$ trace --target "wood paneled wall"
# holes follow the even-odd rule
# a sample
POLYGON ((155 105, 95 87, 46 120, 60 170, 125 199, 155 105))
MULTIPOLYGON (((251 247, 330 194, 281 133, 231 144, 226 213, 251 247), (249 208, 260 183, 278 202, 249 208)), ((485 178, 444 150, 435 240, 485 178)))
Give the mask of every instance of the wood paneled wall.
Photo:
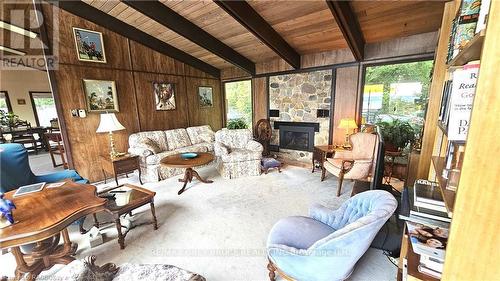
POLYGON ((268 96, 269 98, 268 89, 268 84, 267 86, 268 77, 263 77, 257 78, 252 79, 253 109, 253 122, 254 126, 260 119, 268 119, 268 114, 267 110, 268 106, 268 96))
POLYGON ((116 84, 120 112, 116 114, 118 119, 127 129, 114 134, 118 151, 126 151, 128 147, 128 136, 134 132, 150 130, 164 130, 206 124, 211 125, 214 130, 221 129, 223 121, 222 98, 220 80, 174 59, 152 50, 140 44, 69 13, 48 5, 43 5, 50 40, 50 44, 59 47, 59 70, 55 71, 55 81, 51 81, 59 94, 59 99, 66 124, 74 168, 83 176, 94 182, 103 179, 99 161, 99 155, 106 155, 109 151, 109 142, 107 134, 99 134, 95 132, 100 120, 100 114, 88 113, 86 118, 71 117, 71 109, 86 109, 82 79, 113 80, 116 84), (107 60, 106 64, 78 61, 71 27, 79 27, 102 32, 107 60), (155 111, 152 81, 169 82, 175 83, 176 109, 171 111, 155 111), (214 107, 200 109, 198 101, 198 86, 213 86, 214 107), (59 37, 53 37, 52 9, 59 13, 59 37))
POLYGON ((358 108, 360 96, 358 94, 358 84, 359 66, 350 66, 336 69, 335 78, 336 83, 335 86, 334 111, 333 115, 332 138, 334 144, 340 144, 344 143, 346 133, 345 129, 339 129, 337 128, 342 118, 352 118, 356 120, 358 115, 358 108))

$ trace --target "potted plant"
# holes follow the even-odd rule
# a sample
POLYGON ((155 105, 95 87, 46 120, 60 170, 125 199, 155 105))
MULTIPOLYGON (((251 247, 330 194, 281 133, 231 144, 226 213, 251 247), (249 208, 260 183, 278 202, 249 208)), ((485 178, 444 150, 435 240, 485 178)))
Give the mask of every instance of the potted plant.
POLYGON ((228 129, 247 129, 248 127, 248 126, 245 121, 241 118, 236 118, 238 119, 232 119, 228 121, 227 126, 228 129))
POLYGON ((19 116, 11 112, 6 112, 2 110, 0 110, 0 123, 2 126, 9 127, 13 127, 17 126, 20 121, 19 116))
POLYGON ((385 149, 388 151, 392 151, 396 152, 400 151, 415 141, 415 137, 416 133, 412 126, 406 121, 401 121, 397 119, 394 119, 390 122, 383 121, 376 123, 380 128, 383 138, 385 142, 385 149))

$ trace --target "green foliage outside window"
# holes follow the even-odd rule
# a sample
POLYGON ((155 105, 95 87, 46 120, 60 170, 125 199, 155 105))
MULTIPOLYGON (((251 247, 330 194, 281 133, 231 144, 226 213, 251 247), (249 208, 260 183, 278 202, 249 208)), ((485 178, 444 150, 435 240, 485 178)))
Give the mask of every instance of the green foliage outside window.
POLYGON ((229 82, 225 84, 225 92, 226 98, 227 114, 228 126, 229 128, 230 121, 236 119, 240 119, 247 124, 247 127, 252 124, 252 107, 251 84, 251 80, 244 80, 246 81, 229 82))

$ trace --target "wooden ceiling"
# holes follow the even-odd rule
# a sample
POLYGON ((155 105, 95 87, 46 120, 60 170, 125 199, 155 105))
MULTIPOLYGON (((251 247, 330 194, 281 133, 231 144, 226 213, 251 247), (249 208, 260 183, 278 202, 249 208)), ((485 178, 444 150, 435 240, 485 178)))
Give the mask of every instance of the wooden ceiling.
MULTIPOLYGON (((183 32, 184 26, 178 29, 166 20, 162 19, 162 13, 149 10, 145 3, 160 4, 149 1, 137 5, 132 1, 104 0, 83 0, 87 7, 103 13, 137 29, 145 35, 153 37, 179 50, 185 55, 216 69, 223 69, 235 65, 251 73, 255 68, 255 64, 272 60, 280 57, 289 63, 300 60, 300 55, 329 51, 346 48, 352 48, 353 41, 345 37, 354 31, 362 45, 356 47, 363 49, 365 42, 369 43, 438 30, 440 26, 444 5, 444 1, 354 1, 342 3, 340 11, 348 9, 344 16, 344 24, 338 20, 338 15, 326 1, 322 0, 299 1, 295 0, 249 0, 245 3, 223 3, 230 1, 194 0, 160 0, 163 8, 179 15, 188 22, 184 25, 191 26, 191 32, 183 32), (238 12, 230 9, 227 5, 244 7, 240 14, 246 9, 254 10, 254 18, 245 15, 238 17, 238 12), (197 30, 201 37, 210 39, 214 44, 199 40, 191 34, 197 30), (263 32, 256 32, 255 27, 267 25, 269 30, 263 32), (350 22, 357 26, 357 30, 345 30, 350 28, 350 22)), ((72 13, 85 17, 74 8, 72 13)), ((65 8, 61 1, 60 8, 65 8)), ((46 0, 53 3, 58 1, 46 0)))

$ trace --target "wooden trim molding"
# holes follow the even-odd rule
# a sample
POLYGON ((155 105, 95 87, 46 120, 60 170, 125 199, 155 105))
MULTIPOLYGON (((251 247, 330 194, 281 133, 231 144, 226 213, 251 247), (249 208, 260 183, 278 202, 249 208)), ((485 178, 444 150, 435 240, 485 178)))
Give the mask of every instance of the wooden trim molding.
POLYGON ((35 93, 39 93, 50 94, 52 97, 52 93, 51 92, 43 91, 29 91, 30 102, 31 102, 32 107, 35 120, 37 126, 41 126, 40 125, 38 114, 34 100, 33 94, 35 93))
POLYGON ((14 111, 12 109, 12 107, 9 96, 8 91, 3 91, 4 90, 0 91, 0 92, 4 94, 5 98, 8 111, 10 112, 14 111))
POLYGON ((301 58, 297 51, 290 46, 281 36, 278 32, 277 32, 245 1, 234 1, 216 0, 215 3, 251 32, 265 44, 275 52, 289 64, 296 69, 300 68, 301 64, 301 58))
POLYGON ((220 78, 220 70, 213 66, 174 47, 138 29, 119 20, 112 16, 89 5, 80 1, 62 1, 48 0, 48 2, 65 10, 71 13, 101 26, 105 28, 121 35, 131 40, 135 41, 156 51, 185 63, 201 70, 215 77, 220 78))
POLYGON ((253 75, 255 74, 255 63, 254 63, 213 36, 174 11, 161 3, 156 1, 145 1, 125 0, 124 3, 152 19, 180 35, 202 47, 223 59, 244 70, 253 75))
POLYGON ((364 53, 365 41, 358 21, 356 16, 351 7, 348 1, 333 1, 327 0, 328 7, 329 7, 335 20, 341 31, 348 45, 354 56, 357 61, 362 61, 364 57, 364 53))

